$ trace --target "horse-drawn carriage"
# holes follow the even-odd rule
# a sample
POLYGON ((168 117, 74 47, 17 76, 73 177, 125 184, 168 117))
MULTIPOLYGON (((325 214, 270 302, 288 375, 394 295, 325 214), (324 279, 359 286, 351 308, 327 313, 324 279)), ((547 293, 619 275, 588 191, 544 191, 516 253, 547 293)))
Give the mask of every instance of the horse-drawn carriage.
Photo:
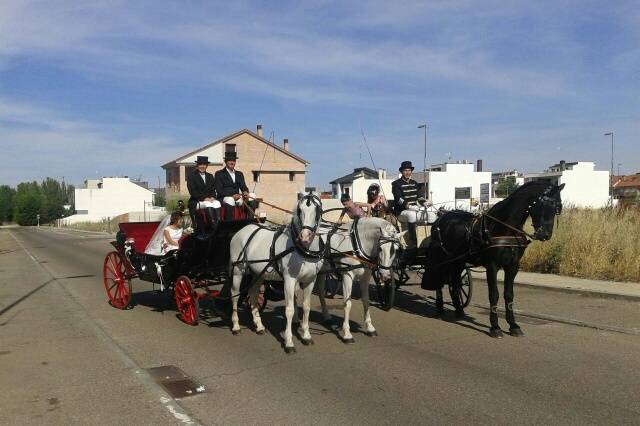
MULTIPOLYGON (((184 234, 179 240, 179 249, 160 255, 147 253, 149 244, 154 233, 163 226, 161 222, 138 222, 120 223, 115 242, 111 242, 115 249, 106 255, 103 267, 103 277, 104 285, 110 304, 117 309, 129 309, 132 304, 132 279, 137 278, 159 286, 159 290, 174 299, 181 319, 189 325, 197 325, 199 318, 199 302, 204 298, 228 298, 222 287, 228 280, 229 258, 229 243, 234 234, 240 229, 251 223, 258 222, 244 206, 237 206, 231 218, 221 217, 217 223, 207 223, 194 233, 184 234)), ((267 301, 263 290, 258 298, 261 311, 265 306, 267 301)), ((246 300, 246 289, 243 288, 239 300, 246 300)))

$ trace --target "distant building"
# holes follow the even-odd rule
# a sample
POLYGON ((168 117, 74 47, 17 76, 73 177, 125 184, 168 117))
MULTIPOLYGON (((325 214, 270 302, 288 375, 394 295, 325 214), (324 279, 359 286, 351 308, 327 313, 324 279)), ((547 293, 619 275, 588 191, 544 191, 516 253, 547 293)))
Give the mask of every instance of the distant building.
POLYGON ((524 175, 516 170, 508 170, 510 171, 493 172, 491 173, 492 187, 492 193, 494 198, 496 196, 495 191, 498 185, 502 183, 505 179, 510 178, 514 178, 515 184, 521 186, 524 182, 524 175))
POLYGON ((612 188, 614 197, 624 203, 640 203, 640 172, 633 175, 617 176, 613 179, 612 188))
POLYGON ((414 173, 414 178, 417 182, 426 184, 425 190, 426 196, 436 207, 443 207, 447 209, 459 209, 472 210, 472 204, 478 203, 487 204, 491 201, 491 194, 492 172, 482 171, 482 163, 478 162, 478 171, 471 162, 447 162, 442 164, 432 165, 428 171, 414 173))
POLYGON ((85 188, 75 188, 75 204, 76 214, 65 218, 65 223, 90 222, 96 222, 131 212, 153 211, 154 192, 148 189, 146 183, 142 182, 131 181, 128 177, 105 177, 101 179, 93 179, 85 181, 85 188))
POLYGON ((339 199, 341 195, 346 193, 356 202, 367 202, 367 190, 371 184, 376 184, 381 185, 382 192, 388 200, 393 199, 391 188, 391 183, 397 178, 387 179, 386 170, 380 169, 377 171, 367 167, 355 168, 351 173, 331 181, 333 198, 339 199))
MULTIPOLYGON (((288 139, 284 139, 282 147, 264 138, 262 132, 262 125, 257 125, 256 132, 244 129, 231 134, 198 148, 161 166, 166 171, 166 185, 168 198, 175 194, 188 195, 186 180, 187 175, 195 168, 196 156, 207 156, 211 163, 207 171, 212 173, 224 167, 223 160, 225 152, 234 151, 238 156, 237 169, 244 174, 247 185, 251 191, 255 190, 257 196, 267 202, 288 209, 294 204, 297 198, 297 193, 304 192, 307 161, 290 151, 288 139)), ((270 211, 269 207, 262 205, 260 211, 270 211)))
POLYGON ((576 162, 568 163, 564 161, 560 161, 559 163, 549 167, 546 171, 539 173, 529 173, 524 175, 525 182, 534 181, 543 181, 558 185, 566 184, 561 194, 564 205, 568 206, 596 208, 604 207, 610 203, 609 186, 609 171, 599 171, 595 170, 595 163, 591 162, 576 162))

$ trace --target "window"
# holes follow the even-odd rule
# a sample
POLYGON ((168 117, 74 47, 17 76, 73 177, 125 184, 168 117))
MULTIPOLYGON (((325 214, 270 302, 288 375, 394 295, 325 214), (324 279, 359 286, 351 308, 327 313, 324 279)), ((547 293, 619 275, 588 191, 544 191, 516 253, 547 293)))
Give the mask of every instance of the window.
POLYGON ((295 182, 295 172, 289 172, 289 181, 293 182, 294 180, 295 182))
POLYGON ((232 152, 237 152, 236 149, 236 144, 225 144, 225 153, 232 152))
POLYGON ((253 181, 256 182, 260 182, 260 172, 258 171, 253 171, 253 181))

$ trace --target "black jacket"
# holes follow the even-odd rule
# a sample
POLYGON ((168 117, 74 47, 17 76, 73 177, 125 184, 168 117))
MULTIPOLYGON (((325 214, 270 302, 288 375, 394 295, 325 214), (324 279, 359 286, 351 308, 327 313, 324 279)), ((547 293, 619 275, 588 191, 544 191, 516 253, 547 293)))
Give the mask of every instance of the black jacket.
POLYGON ((217 194, 220 199, 249 191, 245 181, 243 173, 235 169, 235 183, 225 168, 222 169, 215 172, 215 187, 217 194))
POLYGON ((396 215, 406 209, 409 203, 415 203, 421 194, 419 192, 422 185, 419 185, 415 180, 411 179, 407 182, 402 178, 400 178, 392 182, 392 191, 394 198, 394 211, 396 215))
POLYGON ((187 178, 187 185, 190 196, 190 202, 198 202, 210 197, 215 198, 214 176, 210 173, 205 173, 206 184, 203 180, 198 170, 196 169, 189 174, 187 178))

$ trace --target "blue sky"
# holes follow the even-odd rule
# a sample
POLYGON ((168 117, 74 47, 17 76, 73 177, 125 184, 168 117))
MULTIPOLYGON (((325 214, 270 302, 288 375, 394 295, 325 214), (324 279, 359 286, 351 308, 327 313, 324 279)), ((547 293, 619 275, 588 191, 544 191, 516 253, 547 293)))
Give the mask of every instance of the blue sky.
POLYGON ((160 164, 228 133, 262 123, 267 136, 274 132, 276 143, 288 137, 291 149, 311 162, 307 184, 326 187, 329 181, 359 166, 372 166, 362 143, 361 128, 366 135, 377 165, 395 171, 402 160, 411 159, 421 167, 423 136, 417 125, 428 122, 429 163, 442 162, 450 152, 454 160, 483 158, 486 170, 538 171, 560 160, 595 161, 598 169, 610 169, 610 144, 603 132, 615 131, 616 157, 622 172, 640 172, 640 9, 637 2, 555 1, 386 1, 352 2, 318 0, 307 2, 216 2, 200 1, 152 2, 0 1, 0 183, 15 184, 23 180, 59 177, 75 183, 102 175, 139 175, 152 182, 165 181, 160 164))

